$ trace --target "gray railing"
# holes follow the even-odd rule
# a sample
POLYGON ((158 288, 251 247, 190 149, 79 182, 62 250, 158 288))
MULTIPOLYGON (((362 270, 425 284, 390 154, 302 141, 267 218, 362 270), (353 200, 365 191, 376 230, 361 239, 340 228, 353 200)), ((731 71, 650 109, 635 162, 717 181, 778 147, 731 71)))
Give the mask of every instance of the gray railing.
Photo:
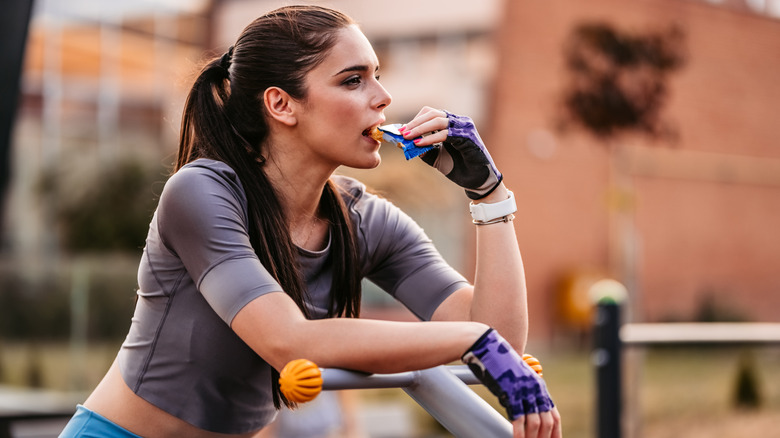
POLYGON ((366 374, 336 369, 323 369, 322 374, 322 389, 327 390, 384 388, 401 388, 445 428, 456 437, 462 438, 485 437, 512 438, 512 427, 509 421, 467 386, 480 383, 465 365, 453 365, 395 374, 366 374))
POLYGON ((597 401, 596 436, 600 438, 620 438, 622 434, 622 352, 625 347, 645 347, 657 345, 755 345, 759 346, 780 345, 780 323, 677 323, 621 324, 621 300, 613 298, 598 300, 594 325, 594 347, 592 357, 596 372, 597 401))

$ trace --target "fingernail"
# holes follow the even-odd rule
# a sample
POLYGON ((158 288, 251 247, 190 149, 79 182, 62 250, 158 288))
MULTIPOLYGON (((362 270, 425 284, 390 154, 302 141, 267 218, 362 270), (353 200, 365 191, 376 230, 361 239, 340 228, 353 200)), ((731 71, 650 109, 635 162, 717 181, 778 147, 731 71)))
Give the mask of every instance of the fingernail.
POLYGON ((401 127, 400 126, 399 131, 401 133, 406 133, 404 132, 408 129, 407 128, 405 125, 401 127))
POLYGON ((416 138, 418 139, 414 139, 413 142, 414 144, 418 144, 422 139, 420 138, 416 138))

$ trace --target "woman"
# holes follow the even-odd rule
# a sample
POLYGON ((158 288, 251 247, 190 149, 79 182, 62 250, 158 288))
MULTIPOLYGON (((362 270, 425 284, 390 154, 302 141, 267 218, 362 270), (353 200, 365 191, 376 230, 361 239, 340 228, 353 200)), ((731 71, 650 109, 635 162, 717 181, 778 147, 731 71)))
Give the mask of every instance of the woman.
POLYGON ((332 175, 337 167, 373 168, 380 164, 379 142, 367 134, 386 120, 383 112, 392 99, 378 81, 379 62, 368 41, 352 20, 338 12, 311 5, 274 10, 251 23, 225 55, 208 63, 194 83, 185 106, 176 172, 166 184, 151 224, 139 271, 138 301, 128 336, 111 368, 63 432, 62 436, 214 437, 251 436, 272 420, 283 398, 277 388, 278 371, 290 360, 304 357, 322 366, 378 373, 391 373, 437 366, 463 357, 498 395, 505 394, 517 436, 560 436, 560 419, 540 381, 528 376, 515 356, 524 349, 527 332, 526 296, 522 265, 511 221, 514 202, 468 119, 426 107, 403 128, 404 136, 422 146, 445 142, 423 158, 465 188, 477 211, 477 273, 473 287, 444 262, 420 228, 390 203, 369 194, 358 181, 332 175), (427 322, 401 323, 358 319, 361 278, 371 278, 427 322), (517 383, 490 378, 503 368, 515 370, 517 383), (517 385, 530 387, 537 399, 521 398, 517 385))

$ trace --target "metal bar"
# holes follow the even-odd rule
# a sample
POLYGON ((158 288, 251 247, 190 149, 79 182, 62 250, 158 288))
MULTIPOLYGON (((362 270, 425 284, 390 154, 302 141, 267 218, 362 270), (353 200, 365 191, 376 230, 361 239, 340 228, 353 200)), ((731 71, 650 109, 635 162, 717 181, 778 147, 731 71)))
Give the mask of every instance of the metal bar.
MULTIPOLYGON (((401 388, 410 386, 414 384, 419 375, 419 371, 390 374, 368 374, 359 372, 340 369, 322 369, 323 386, 323 390, 367 389, 386 388, 401 388)), ((466 365, 451 365, 445 367, 448 371, 454 375, 465 384, 469 385, 482 384, 466 365)))
POLYGON ((480 383, 466 365, 442 366, 430 369, 393 374, 369 374, 337 369, 322 369, 323 390, 383 388, 401 388, 442 425, 456 437, 470 438, 475 437, 512 437, 512 427, 508 420, 466 385, 480 383))
POLYGON ((656 345, 707 344, 720 345, 737 344, 741 345, 748 344, 780 344, 780 324, 776 323, 652 323, 640 324, 625 324, 620 330, 620 338, 625 345, 640 346, 656 345))
POLYGON ((621 342, 619 334, 620 322, 620 305, 612 300, 602 300, 597 304, 594 328, 594 348, 592 358, 596 370, 597 390, 597 410, 596 437, 601 438, 620 438, 622 431, 622 391, 621 342))
POLYGON ((367 374, 358 372, 339 369, 322 369, 323 390, 365 389, 374 388, 401 388, 409 386, 414 383, 417 371, 393 374, 367 374))
POLYGON ((453 365, 445 367, 449 371, 464 383, 468 385, 480 385, 482 384, 479 380, 469 368, 465 365, 453 365))
POLYGON ((419 371, 417 380, 414 385, 404 388, 405 392, 430 414, 443 426, 456 437, 462 438, 485 437, 508 438, 512 437, 512 425, 507 420, 456 376, 443 366, 419 371))

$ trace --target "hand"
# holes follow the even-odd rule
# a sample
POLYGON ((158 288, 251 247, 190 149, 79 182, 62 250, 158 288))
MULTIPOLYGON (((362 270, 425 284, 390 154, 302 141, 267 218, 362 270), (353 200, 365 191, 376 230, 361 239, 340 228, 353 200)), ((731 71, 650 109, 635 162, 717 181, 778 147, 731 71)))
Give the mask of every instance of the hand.
POLYGON ((402 132, 407 139, 415 138, 415 146, 427 146, 439 143, 442 145, 422 155, 422 160, 438 170, 455 183, 464 188, 468 197, 474 200, 480 199, 491 193, 502 182, 502 175, 498 170, 470 118, 431 108, 425 106, 411 122, 405 125, 402 132))
POLYGON ((462 359, 486 387, 498 397, 500 404, 506 408, 509 419, 513 421, 514 437, 560 437, 560 418, 548 392, 544 381, 495 330, 490 329, 463 355, 462 359))
POLYGON ((562 433, 561 418, 557 408, 553 407, 552 410, 536 414, 530 414, 519 417, 512 422, 513 430, 513 438, 562 438, 562 433))

